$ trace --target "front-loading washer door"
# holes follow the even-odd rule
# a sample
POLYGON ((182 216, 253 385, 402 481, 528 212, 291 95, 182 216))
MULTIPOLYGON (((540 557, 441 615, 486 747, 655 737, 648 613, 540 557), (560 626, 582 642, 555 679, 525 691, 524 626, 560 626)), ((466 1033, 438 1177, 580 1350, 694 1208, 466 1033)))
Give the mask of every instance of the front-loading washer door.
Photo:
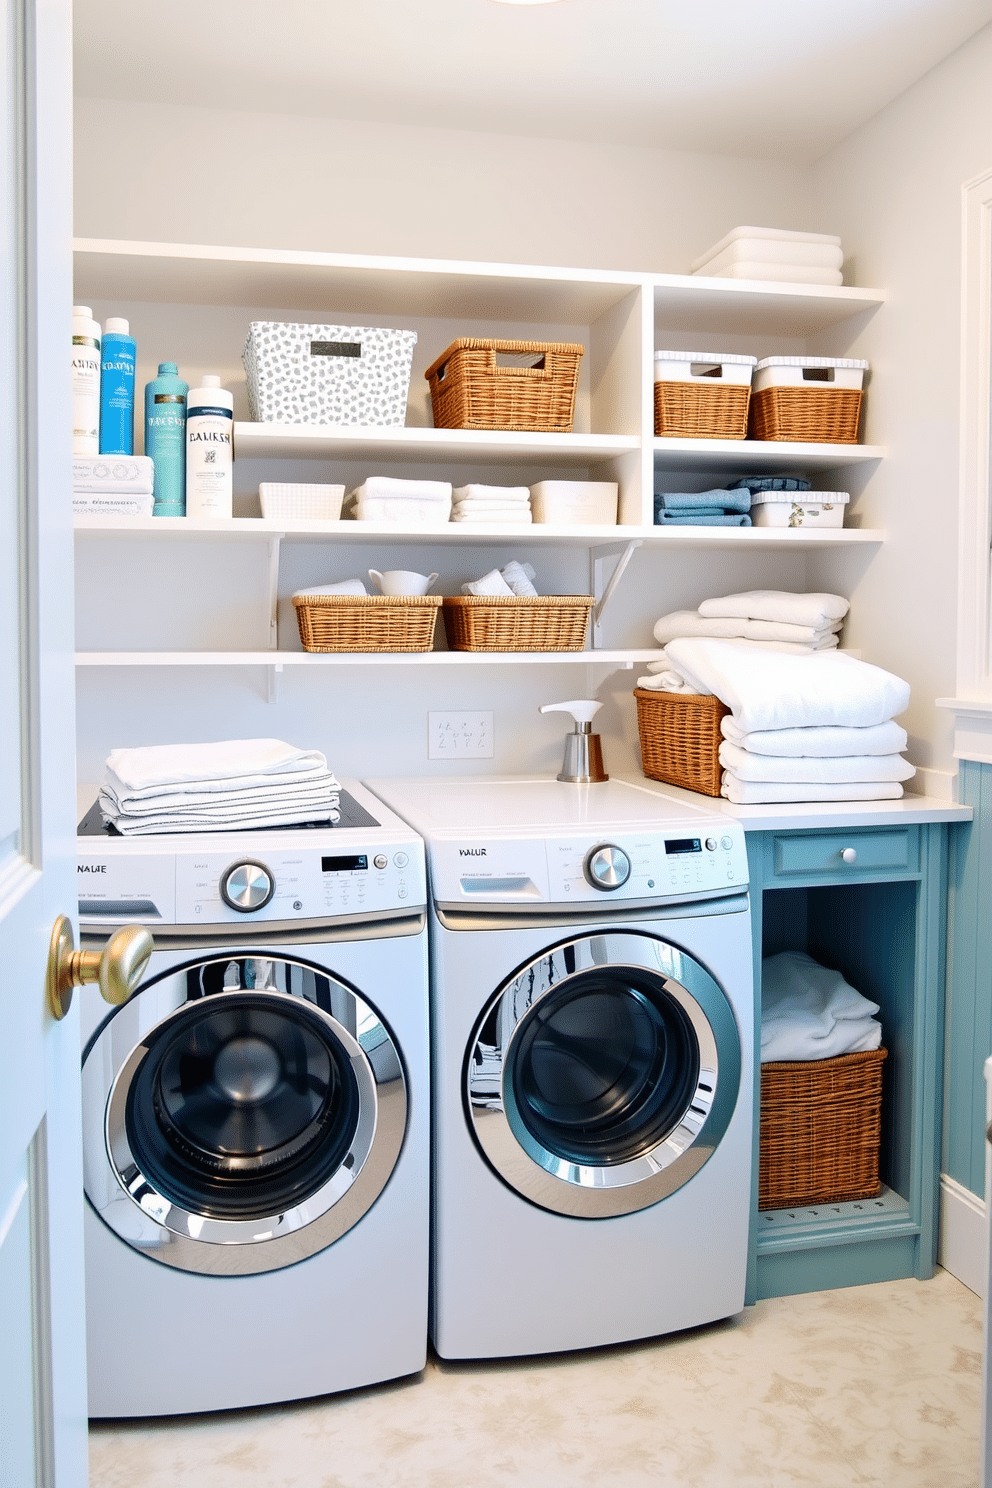
POLYGON ((478 1021, 468 1047, 465 1068, 465 1099, 469 1123, 482 1153, 498 1175, 518 1193, 547 1210, 578 1218, 607 1218, 647 1208, 681 1187, 697 1173, 725 1134, 736 1104, 741 1077, 741 1044, 733 1012, 721 987, 696 960, 653 935, 627 930, 584 935, 556 945, 528 963, 494 993, 478 1021))
POLYGON ((375 1202, 398 1160, 407 1122, 407 1093, 399 1051, 383 1021, 354 988, 315 967, 287 958, 246 956, 203 959, 148 980, 101 1028, 83 1056, 84 1172, 87 1199, 121 1240, 162 1263, 210 1275, 239 1275, 277 1269, 315 1254, 354 1226, 375 1202))

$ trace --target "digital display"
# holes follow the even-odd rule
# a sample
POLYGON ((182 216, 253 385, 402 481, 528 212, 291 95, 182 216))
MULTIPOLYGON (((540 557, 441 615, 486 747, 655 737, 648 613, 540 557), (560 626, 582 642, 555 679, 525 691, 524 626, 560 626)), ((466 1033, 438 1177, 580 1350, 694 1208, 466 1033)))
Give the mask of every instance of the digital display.
POLYGON ((365 871, 369 868, 367 855, 344 855, 331 857, 321 856, 321 869, 323 873, 358 871, 365 871))
POLYGON ((667 855, 690 853, 698 853, 702 851, 701 839, 690 839, 678 839, 666 840, 665 847, 667 855))

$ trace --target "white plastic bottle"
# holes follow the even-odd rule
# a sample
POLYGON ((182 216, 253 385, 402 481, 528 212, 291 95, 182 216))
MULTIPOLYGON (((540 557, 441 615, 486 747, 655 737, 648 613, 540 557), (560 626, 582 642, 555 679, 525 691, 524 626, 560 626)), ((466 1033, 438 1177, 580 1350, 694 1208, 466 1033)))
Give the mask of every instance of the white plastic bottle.
POLYGON ((187 401, 186 442, 186 517, 232 518, 233 514, 233 395, 222 388, 219 375, 207 374, 202 377, 202 386, 190 390, 187 401))
POLYGON ((73 412, 73 454, 96 455, 99 451, 101 368, 101 326, 93 319, 91 307, 79 305, 72 308, 72 376, 71 380, 73 412))

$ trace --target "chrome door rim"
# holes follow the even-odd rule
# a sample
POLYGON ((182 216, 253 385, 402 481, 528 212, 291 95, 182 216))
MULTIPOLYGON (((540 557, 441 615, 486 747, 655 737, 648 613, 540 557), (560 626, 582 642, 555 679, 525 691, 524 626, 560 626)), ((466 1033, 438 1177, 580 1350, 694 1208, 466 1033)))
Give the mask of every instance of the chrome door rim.
POLYGON ((464 1078, 465 1104, 470 1128, 484 1156, 500 1178, 529 1201, 553 1212, 578 1218, 609 1218, 646 1208, 679 1189, 702 1168, 727 1130, 736 1105, 741 1075, 741 1046, 736 1021, 727 998, 712 976, 696 960, 652 935, 633 931, 576 937, 546 950, 523 966, 492 995, 476 1023, 468 1048, 464 1078), (532 1013, 584 972, 621 973, 626 969, 649 977, 659 996, 671 999, 688 1021, 698 1049, 699 1067, 694 1087, 679 1120, 646 1151, 629 1160, 608 1164, 574 1163, 549 1150, 536 1139, 523 1119, 513 1083, 514 1053, 532 1013), (512 1029, 502 1050, 480 1040, 482 1030, 503 1003, 512 1029), (498 1080, 499 1096, 473 1085, 473 1072, 484 1065, 489 1086, 498 1080))
MULTIPOLYGON (((267 960, 299 965, 323 978, 345 1002, 354 1027, 363 1030, 357 1040, 338 1018, 296 992, 271 989, 224 988, 210 994, 209 1000, 248 997, 278 1012, 287 997, 304 1001, 308 1017, 319 1020, 342 1053, 358 1088, 358 1117, 346 1152, 330 1177, 302 1201, 257 1218, 221 1218, 195 1212, 163 1194, 142 1170, 131 1147, 126 1120, 128 1092, 140 1066, 165 1029, 181 1021, 197 1003, 184 1002, 137 1039, 113 1079, 105 1104, 103 1161, 109 1163, 119 1201, 100 1204, 87 1184, 87 1197, 98 1214, 125 1243, 170 1266, 202 1274, 239 1275, 278 1269, 319 1252, 354 1227, 379 1196, 393 1171, 405 1137, 408 1101, 400 1055, 387 1028, 365 999, 324 970, 280 956, 267 960)), ((99 1065, 102 1041, 146 988, 139 988, 129 1003, 104 1025, 87 1054, 99 1065)), ((182 969, 173 968, 155 983, 182 969)), ((226 961, 243 959, 236 956, 215 959, 226 961)))

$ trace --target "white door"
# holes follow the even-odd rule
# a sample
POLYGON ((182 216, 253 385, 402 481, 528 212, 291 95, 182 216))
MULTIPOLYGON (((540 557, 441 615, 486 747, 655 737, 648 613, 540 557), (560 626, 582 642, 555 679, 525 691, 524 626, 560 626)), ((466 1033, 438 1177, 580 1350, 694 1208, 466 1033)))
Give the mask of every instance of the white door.
POLYGON ((0 1488, 83 1488, 87 1480, 79 1088, 78 998, 62 1023, 54 1021, 46 1005, 44 981, 51 927, 58 913, 74 913, 74 739, 69 367, 71 287, 71 10, 67 0, 3 0, 0 70, 1 149, 0 214, 0 675, 0 1488))

